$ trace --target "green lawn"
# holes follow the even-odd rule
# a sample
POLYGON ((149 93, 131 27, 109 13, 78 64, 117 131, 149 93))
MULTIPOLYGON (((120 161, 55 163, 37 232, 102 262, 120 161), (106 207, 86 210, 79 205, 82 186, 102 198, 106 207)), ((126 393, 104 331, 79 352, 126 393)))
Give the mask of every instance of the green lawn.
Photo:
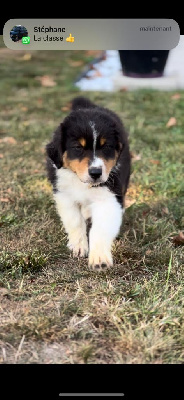
POLYGON ((184 230, 184 185, 183 172, 184 150, 184 92, 161 92, 148 90, 131 92, 125 91, 114 93, 93 92, 85 93, 91 100, 118 113, 128 131, 132 156, 132 173, 126 201, 127 207, 121 232, 113 246, 114 266, 111 270, 97 273, 88 269, 86 259, 73 259, 66 247, 67 238, 55 209, 51 187, 46 178, 45 163, 45 145, 50 139, 53 131, 68 113, 70 100, 80 92, 72 85, 77 76, 94 55, 86 51, 68 51, 14 52, 2 47, 0 51, 0 166, 0 334, 0 363, 92 363, 96 364, 137 363, 184 363, 184 257, 183 246, 175 246, 173 238, 184 230))

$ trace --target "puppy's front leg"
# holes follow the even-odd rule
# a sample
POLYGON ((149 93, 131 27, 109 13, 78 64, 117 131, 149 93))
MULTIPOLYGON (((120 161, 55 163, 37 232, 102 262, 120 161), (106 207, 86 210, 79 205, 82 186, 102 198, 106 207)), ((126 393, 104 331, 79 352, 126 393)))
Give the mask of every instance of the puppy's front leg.
POLYGON ((100 201, 96 202, 92 205, 92 227, 89 234, 89 266, 95 269, 100 269, 105 267, 109 267, 113 265, 113 261, 112 257, 111 250, 112 243, 119 231, 121 224, 122 220, 122 216, 124 211, 121 206, 117 201, 115 197, 105 200, 105 203, 100 201))
POLYGON ((54 196, 56 203, 58 212, 63 223, 65 229, 68 235, 68 242, 67 247, 72 251, 74 256, 80 256, 85 257, 88 253, 88 242, 86 232, 86 224, 79 207, 76 203, 69 201, 68 197, 65 197, 62 193, 57 192, 54 196))

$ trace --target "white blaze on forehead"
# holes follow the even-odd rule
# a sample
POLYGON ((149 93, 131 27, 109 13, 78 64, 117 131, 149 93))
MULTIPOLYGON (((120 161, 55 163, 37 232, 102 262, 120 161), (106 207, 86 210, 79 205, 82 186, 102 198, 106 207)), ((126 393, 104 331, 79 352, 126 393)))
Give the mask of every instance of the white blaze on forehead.
POLYGON ((95 153, 96 149, 96 145, 98 134, 98 133, 95 128, 95 123, 93 121, 89 121, 89 124, 92 130, 93 134, 93 160, 90 166, 91 167, 95 167, 97 168, 104 167, 104 163, 102 159, 98 157, 97 158, 95 153))
POLYGON ((93 121, 89 121, 89 124, 92 129, 93 135, 93 152, 95 158, 96 143, 98 134, 95 128, 95 123, 93 121))
POLYGON ((100 168, 98 167, 103 167, 104 163, 102 159, 98 157, 94 157, 92 164, 91 163, 90 167, 100 168))

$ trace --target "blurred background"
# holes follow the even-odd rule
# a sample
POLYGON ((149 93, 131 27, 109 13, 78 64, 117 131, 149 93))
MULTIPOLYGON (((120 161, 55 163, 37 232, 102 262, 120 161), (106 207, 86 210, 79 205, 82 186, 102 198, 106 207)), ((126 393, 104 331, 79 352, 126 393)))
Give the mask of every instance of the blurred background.
POLYGON ((171 90, 184 88, 184 36, 180 36, 180 41, 177 47, 169 51, 165 50, 153 50, 118 51, 106 51, 99 53, 99 57, 95 59, 77 79, 76 86, 82 90, 100 90, 105 91, 132 90, 142 88, 151 88, 159 90, 171 90))

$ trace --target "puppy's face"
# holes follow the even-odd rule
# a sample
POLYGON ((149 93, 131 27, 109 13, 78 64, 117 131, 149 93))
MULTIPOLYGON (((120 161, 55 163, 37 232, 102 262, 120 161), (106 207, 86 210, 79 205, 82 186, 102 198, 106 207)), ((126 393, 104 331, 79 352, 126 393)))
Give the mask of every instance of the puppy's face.
POLYGON ((75 118, 67 118, 67 123, 63 125, 65 140, 65 149, 62 157, 63 167, 72 170, 82 182, 90 184, 93 186, 106 182, 112 169, 116 164, 122 145, 118 140, 115 134, 114 125, 110 124, 107 117, 99 121, 98 120, 86 119, 86 115, 81 119, 81 111, 78 117, 75 114, 75 118))

